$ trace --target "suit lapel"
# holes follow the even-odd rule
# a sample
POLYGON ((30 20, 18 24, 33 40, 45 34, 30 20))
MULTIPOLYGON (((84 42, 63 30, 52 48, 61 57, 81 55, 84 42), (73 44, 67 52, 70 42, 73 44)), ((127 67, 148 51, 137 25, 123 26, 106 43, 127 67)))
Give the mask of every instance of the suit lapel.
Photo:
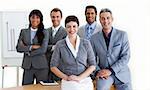
POLYGON ((57 39, 60 35, 62 31, 62 25, 58 30, 54 38, 55 39, 57 39))
POLYGON ((106 43, 102 32, 103 31, 99 32, 98 36, 99 35, 100 35, 100 39, 99 37, 97 37, 99 40, 101 44, 105 51, 107 51, 106 43))
POLYGON ((26 39, 29 45, 30 43, 31 45, 31 30, 29 29, 27 29, 25 35, 26 33, 25 37, 27 35, 26 39))
POLYGON ((50 27, 49 32, 49 38, 51 42, 53 40, 52 31, 52 27, 50 27))
POLYGON ((113 27, 112 31, 109 44, 108 50, 111 52, 115 41, 116 33, 116 31, 113 27))

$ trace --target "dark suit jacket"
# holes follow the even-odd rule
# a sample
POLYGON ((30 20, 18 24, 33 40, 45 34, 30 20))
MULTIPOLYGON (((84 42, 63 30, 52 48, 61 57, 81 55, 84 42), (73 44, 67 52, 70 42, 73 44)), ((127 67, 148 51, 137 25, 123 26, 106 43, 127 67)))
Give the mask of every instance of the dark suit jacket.
POLYGON ((58 30, 54 38, 52 35, 52 27, 48 28, 47 30, 49 33, 49 39, 48 46, 46 54, 48 60, 48 64, 50 64, 50 60, 53 52, 52 50, 52 46, 56 44, 57 42, 58 41, 65 38, 67 34, 64 27, 61 26, 58 30))
MULTIPOLYGON (((48 40, 49 32, 48 34, 47 30, 43 30, 44 36, 44 38, 42 44, 40 48, 35 50, 30 50, 31 44, 31 30, 29 29, 22 29, 18 40, 17 47, 16 45, 17 52, 24 53, 23 61, 22 64, 22 68, 26 69, 30 69, 30 68, 32 64, 32 67, 37 69, 48 68, 48 65, 47 60, 45 54, 45 53, 47 49, 48 44, 48 40)), ((39 44, 36 36, 33 40, 33 44, 39 44)))

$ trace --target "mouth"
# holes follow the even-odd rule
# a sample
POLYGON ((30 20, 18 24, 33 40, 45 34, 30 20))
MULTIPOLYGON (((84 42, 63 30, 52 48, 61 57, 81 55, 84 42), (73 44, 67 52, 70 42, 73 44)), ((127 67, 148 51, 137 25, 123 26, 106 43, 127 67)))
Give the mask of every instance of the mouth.
POLYGON ((69 31, 69 34, 74 34, 74 31, 69 31))

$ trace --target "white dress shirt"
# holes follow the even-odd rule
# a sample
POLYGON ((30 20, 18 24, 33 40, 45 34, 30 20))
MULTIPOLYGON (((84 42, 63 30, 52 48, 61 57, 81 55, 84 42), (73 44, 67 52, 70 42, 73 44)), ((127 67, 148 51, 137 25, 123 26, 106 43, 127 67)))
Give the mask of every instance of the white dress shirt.
POLYGON ((66 37, 66 41, 67 45, 71 51, 74 57, 75 57, 76 59, 79 48, 80 42, 80 38, 77 34, 77 41, 75 47, 74 49, 74 47, 71 43, 68 36, 66 37))
POLYGON ((61 26, 59 25, 60 26, 54 27, 52 25, 52 29, 53 31, 52 35, 54 38, 58 30, 61 26))

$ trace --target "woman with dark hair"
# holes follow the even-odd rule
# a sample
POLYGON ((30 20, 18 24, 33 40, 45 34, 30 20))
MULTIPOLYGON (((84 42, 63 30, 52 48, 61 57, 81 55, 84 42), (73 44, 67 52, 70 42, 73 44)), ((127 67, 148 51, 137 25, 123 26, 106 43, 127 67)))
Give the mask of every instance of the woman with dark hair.
POLYGON ((93 84, 91 79, 89 75, 95 70, 96 63, 94 53, 90 43, 88 40, 80 38, 77 34, 79 26, 79 22, 77 17, 75 16, 68 16, 65 21, 65 25, 67 33, 67 37, 65 39, 58 41, 54 50, 51 61, 50 66, 53 73, 62 79, 61 88, 61 90, 93 90, 93 84))
POLYGON ((49 36, 47 31, 45 30, 44 29, 43 20, 43 16, 40 10, 35 10, 37 9, 33 10, 32 10, 29 15, 29 28, 25 29, 22 29, 18 40, 17 47, 16 45, 17 52, 24 53, 23 61, 22 66, 23 70, 24 69, 22 85, 32 84, 34 83, 34 79, 36 79, 36 83, 38 83, 40 81, 46 81, 48 78, 48 65, 47 60, 45 55, 46 49, 47 51, 48 41, 48 36, 49 36))

